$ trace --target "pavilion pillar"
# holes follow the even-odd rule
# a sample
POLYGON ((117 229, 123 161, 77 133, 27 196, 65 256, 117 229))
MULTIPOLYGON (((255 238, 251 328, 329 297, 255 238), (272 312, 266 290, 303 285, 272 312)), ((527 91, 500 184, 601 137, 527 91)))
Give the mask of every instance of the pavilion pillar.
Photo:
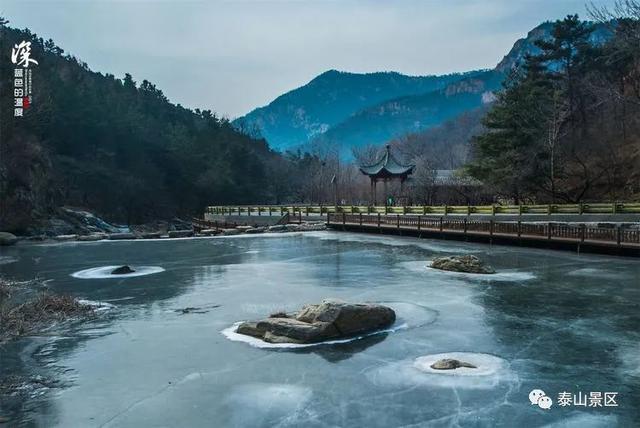
POLYGON ((383 180, 384 196, 385 206, 387 206, 388 202, 388 182, 387 178, 384 178, 383 180))

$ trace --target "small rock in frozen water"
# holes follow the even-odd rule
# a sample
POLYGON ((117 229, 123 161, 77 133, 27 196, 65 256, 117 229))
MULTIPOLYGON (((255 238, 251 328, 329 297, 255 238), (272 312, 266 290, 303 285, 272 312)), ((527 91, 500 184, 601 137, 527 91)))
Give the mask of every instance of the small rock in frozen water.
POLYGON ((273 314, 268 318, 254 322, 244 322, 239 325, 236 332, 258 338, 270 343, 295 343, 299 344, 320 342, 328 340, 352 337, 361 334, 365 334, 388 327, 396 321, 396 314, 391 308, 376 304, 354 304, 337 301, 324 300, 321 304, 305 305, 300 312, 289 314, 281 312, 273 314))
POLYGON ((463 361, 455 360, 457 359, 452 359, 444 358, 446 359, 441 359, 433 363, 430 367, 437 370, 451 370, 456 369, 461 367, 474 368, 478 367, 474 365, 463 361))
POLYGON ((126 265, 122 266, 121 266, 115 269, 110 273, 113 275, 120 275, 133 273, 136 271, 135 270, 126 265))
POLYGON ((491 266, 486 265, 477 257, 473 255, 463 255, 461 256, 453 256, 439 257, 434 259, 431 264, 432 268, 449 271, 469 273, 488 274, 494 274, 495 270, 491 266))

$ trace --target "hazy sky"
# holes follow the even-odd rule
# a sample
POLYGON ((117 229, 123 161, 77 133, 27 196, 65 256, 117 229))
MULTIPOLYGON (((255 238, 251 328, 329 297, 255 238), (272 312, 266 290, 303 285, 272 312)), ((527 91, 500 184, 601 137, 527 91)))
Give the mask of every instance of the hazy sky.
MULTIPOLYGON (((317 75, 329 69, 357 72, 394 71, 414 75, 436 74, 492 67, 505 55, 515 41, 544 20, 554 20, 575 12, 586 18, 585 0, 427 0, 421 1, 277 0, 193 1, 175 0, 153 1, 55 1, 1 0, 0 13, 10 20, 10 25, 21 28, 28 27, 42 37, 51 38, 66 51, 87 62, 92 70, 123 76, 125 72, 131 73, 136 81, 151 80, 173 101, 189 107, 209 109, 233 118, 266 104, 282 93, 303 85, 317 75)), ((596 4, 611 4, 612 0, 594 0, 596 4)))

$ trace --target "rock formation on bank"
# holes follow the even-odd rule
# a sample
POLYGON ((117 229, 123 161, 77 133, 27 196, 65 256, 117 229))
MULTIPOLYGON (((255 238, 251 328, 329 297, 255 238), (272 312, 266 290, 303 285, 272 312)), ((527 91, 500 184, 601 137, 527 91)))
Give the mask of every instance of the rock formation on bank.
POLYGON ((270 343, 315 343, 330 340, 342 339, 370 333, 390 326, 395 322, 396 316, 394 311, 388 307, 376 304, 355 304, 330 300, 326 300, 319 304, 305 305, 300 311, 289 314, 285 313, 277 313, 265 319, 254 322, 242 322, 235 332, 255 337, 270 343))
POLYGON ((431 263, 430 267, 433 268, 447 271, 482 274, 493 274, 496 272, 492 267, 485 264, 477 257, 473 255, 465 255, 461 256, 448 256, 435 258, 431 263))

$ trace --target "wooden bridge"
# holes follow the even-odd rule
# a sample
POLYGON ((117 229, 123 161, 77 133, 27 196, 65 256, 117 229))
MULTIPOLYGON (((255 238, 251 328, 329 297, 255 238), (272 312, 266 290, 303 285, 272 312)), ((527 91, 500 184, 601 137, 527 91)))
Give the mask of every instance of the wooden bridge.
POLYGON ((477 220, 470 218, 433 217, 418 215, 369 215, 365 214, 329 213, 327 217, 327 225, 332 229, 386 233, 424 237, 442 238, 497 243, 516 244, 526 246, 537 246, 612 254, 640 256, 640 229, 624 227, 603 227, 550 222, 527 222, 521 221, 503 222, 491 220, 477 220))
POLYGON ((534 205, 484 205, 454 206, 445 205, 437 206, 395 206, 331 205, 307 205, 303 204, 289 205, 252 205, 230 206, 208 206, 205 213, 215 215, 283 215, 287 213, 293 216, 323 216, 334 213, 361 214, 442 215, 495 215, 508 214, 513 215, 544 214, 548 215, 559 214, 640 214, 640 203, 615 203, 558 204, 534 205))

